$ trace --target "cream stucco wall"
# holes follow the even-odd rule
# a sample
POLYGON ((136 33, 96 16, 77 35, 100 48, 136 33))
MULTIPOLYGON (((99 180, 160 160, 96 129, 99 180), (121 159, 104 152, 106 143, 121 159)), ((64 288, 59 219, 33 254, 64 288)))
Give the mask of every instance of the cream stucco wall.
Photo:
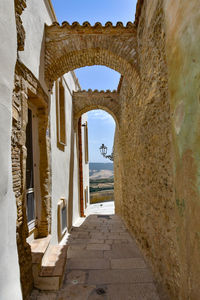
POLYGON ((177 249, 176 254, 179 267, 174 270, 174 265, 172 265, 172 269, 175 275, 175 279, 172 284, 177 286, 178 293, 173 295, 172 299, 179 299, 183 300, 187 299, 196 300, 200 299, 200 203, 200 181, 199 177, 200 169, 200 72, 200 55, 199 51, 200 47, 200 4, 198 0, 186 1, 177 0, 175 1, 163 0, 163 7, 165 14, 166 42, 166 49, 168 73, 169 93, 169 98, 171 113, 172 134, 173 148, 173 168, 175 213, 176 221, 176 231, 175 238, 177 242, 177 249))
POLYGON ((73 148, 74 158, 73 177, 73 211, 72 220, 72 224, 74 224, 80 216, 80 200, 79 202, 80 196, 80 191, 78 187, 77 189, 77 185, 79 188, 79 182, 80 184, 79 177, 79 169, 78 154, 79 156, 78 149, 78 135, 75 131, 73 135, 74 143, 73 148))
POLYGON ((73 117, 72 94, 73 90, 76 90, 77 88, 71 73, 69 73, 64 75, 63 86, 65 90, 65 105, 66 119, 65 117, 66 125, 66 146, 64 146, 62 150, 57 147, 57 139, 56 116, 56 108, 55 89, 54 85, 54 92, 52 96, 50 113, 51 119, 51 157, 52 163, 51 167, 52 177, 52 243, 57 243, 57 204, 61 197, 63 197, 67 200, 68 214, 68 225, 70 229, 71 223, 72 215, 79 217, 79 212, 78 205, 79 197, 77 197, 77 191, 79 188, 79 184, 77 176, 73 180, 73 174, 77 165, 77 152, 76 148, 72 146, 74 142, 73 136, 74 134, 73 117), (74 211, 72 211, 72 200, 74 203, 74 211))
POLYGON ((12 189, 11 160, 11 140, 12 96, 12 92, 14 84, 14 73, 17 54, 16 28, 14 8, 14 1, 8 0, 0 0, 0 41, 1 45, 0 50, 0 128, 0 158, 1 162, 0 175, 0 239, 1 243, 0 250, 0 299, 7 300, 14 299, 18 300, 21 299, 21 295, 18 260, 16 242, 16 207, 15 198, 12 189))
MULTIPOLYGON (((85 128, 83 125, 82 130, 82 145, 83 159, 82 164, 83 162, 83 190, 84 196, 83 194, 84 204, 84 208, 86 208, 85 205, 85 190, 87 186, 88 188, 88 198, 89 196, 89 160, 87 163, 85 160, 85 155, 86 151, 85 146, 86 148, 85 133, 85 128)), ((82 115, 82 124, 85 124, 87 122, 88 118, 86 113, 82 115)), ((89 153, 88 154, 88 159, 89 157, 89 153)), ((89 151, 89 147, 88 150, 89 151)))

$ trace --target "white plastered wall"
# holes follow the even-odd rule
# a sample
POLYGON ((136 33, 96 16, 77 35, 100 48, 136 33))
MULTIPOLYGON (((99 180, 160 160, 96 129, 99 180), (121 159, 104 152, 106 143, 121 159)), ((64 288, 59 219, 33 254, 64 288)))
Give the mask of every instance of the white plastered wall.
POLYGON ((19 58, 24 64, 35 76, 39 80, 46 92, 47 92, 47 88, 44 79, 44 53, 45 23, 48 25, 52 24, 53 21, 55 21, 54 17, 50 14, 50 10, 48 8, 48 1, 42 0, 32 0, 27 2, 27 6, 22 15, 22 20, 24 28, 26 33, 25 46, 24 51, 19 52, 19 58))
MULTIPOLYGON (((84 201, 84 209, 85 207, 85 190, 87 186, 88 188, 88 198, 89 196, 89 160, 87 163, 85 159, 85 154, 86 148, 85 150, 86 145, 85 136, 85 128, 83 125, 82 130, 82 143, 83 161, 82 160, 83 168, 83 189, 84 197, 83 195, 84 201)), ((82 115, 82 124, 84 125, 87 121, 87 113, 86 113, 82 115)), ((88 159, 89 157, 89 144, 88 146, 88 159)), ((89 202, 88 203, 89 205, 89 202)))
POLYGON ((15 197, 12 188, 11 159, 11 140, 12 118, 12 93, 14 85, 14 78, 15 66, 17 55, 16 25, 15 21, 14 1, 12 0, 1 0, 0 3, 0 55, 0 142, 0 159, 1 163, 0 172, 0 299, 7 300, 13 299, 18 300, 22 299, 21 293, 19 271, 18 258, 16 240, 16 206, 15 197))
POLYGON ((73 145, 74 153, 74 159, 73 178, 73 211, 72 220, 72 224, 75 224, 76 222, 80 217, 80 195, 79 186, 80 183, 79 178, 79 163, 78 158, 79 160, 78 147, 78 135, 75 131, 73 135, 74 137, 74 147, 73 145))
MULTIPOLYGON (((52 243, 57 243, 57 215, 58 203, 61 197, 65 198, 67 202, 67 206, 69 211, 68 218, 73 219, 77 219, 79 216, 79 211, 78 204, 79 200, 78 193, 79 186, 78 177, 76 176, 77 168, 77 150, 74 144, 77 140, 74 137, 73 114, 72 99, 72 92, 76 90, 77 88, 71 73, 64 74, 63 85, 65 92, 65 111, 66 115, 65 119, 66 123, 66 147, 65 145, 61 151, 57 145, 57 137, 56 114, 55 84, 54 87, 54 92, 52 97, 50 114, 51 118, 51 144, 52 166, 52 243)), ((70 220, 67 220, 70 227, 70 220)))

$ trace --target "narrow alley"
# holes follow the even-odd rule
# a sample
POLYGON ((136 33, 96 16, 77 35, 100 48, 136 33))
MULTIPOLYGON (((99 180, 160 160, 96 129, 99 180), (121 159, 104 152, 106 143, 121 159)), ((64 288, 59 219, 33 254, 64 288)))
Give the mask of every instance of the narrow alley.
POLYGON ((0 71, 0 245, 0 300, 200 300, 200 54, 200 0, 120 0, 116 1, 32 0, 0 0, 0 71))
POLYGON ((132 238, 121 220, 118 216, 114 215, 114 202, 106 202, 108 203, 90 205, 86 219, 80 219, 73 228, 66 241, 68 247, 66 268, 62 288, 56 292, 49 292, 34 290, 30 300, 96 300, 100 299, 113 300, 157 300, 162 299, 158 296, 151 271, 146 264, 140 252, 136 243, 132 238))

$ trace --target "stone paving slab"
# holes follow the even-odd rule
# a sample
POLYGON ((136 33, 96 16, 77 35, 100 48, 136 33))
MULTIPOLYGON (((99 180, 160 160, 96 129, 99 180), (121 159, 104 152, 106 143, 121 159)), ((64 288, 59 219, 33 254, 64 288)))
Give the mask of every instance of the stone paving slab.
POLYGON ((119 269, 117 270, 124 269, 133 269, 142 268, 146 268, 146 265, 143 259, 139 258, 123 258, 119 259, 111 259, 110 264, 111 262, 111 269, 119 269))
POLYGON ((114 269, 116 270, 90 270, 89 273, 88 283, 91 284, 102 284, 123 283, 146 283, 153 282, 153 278, 150 271, 146 269, 134 269, 134 272, 132 269, 126 270, 118 270, 114 269))
POLYGON ((87 275, 86 271, 78 270, 71 270, 73 271, 69 271, 66 275, 67 275, 65 281, 66 279, 66 283, 73 284, 84 284, 86 281, 86 275, 87 275))
POLYGON ((101 250, 95 250, 79 249, 72 249, 74 250, 69 249, 67 253, 67 257, 70 258, 103 258, 103 251, 101 250))
POLYGON ((116 258, 129 258, 138 257, 142 257, 142 256, 138 248, 134 245, 131 244, 133 243, 122 243, 124 244, 119 243, 117 244, 112 244, 112 249, 109 251, 104 252, 104 257, 107 258, 111 258, 109 259, 116 258))
POLYGON ((48 294, 43 291, 34 291, 30 300, 112 300, 161 300, 156 290, 152 273, 146 264, 144 259, 137 246, 136 242, 131 237, 120 218, 114 214, 114 206, 110 203, 101 205, 91 205, 87 213, 87 218, 84 220, 79 220, 71 232, 67 241, 68 249, 65 276, 62 287, 59 291, 48 294), (106 205, 108 205, 109 214, 106 214, 106 205))
POLYGON ((100 244, 104 243, 104 240, 93 239, 89 239, 91 240, 88 240, 88 244, 100 244))
POLYGON ((92 233, 91 236, 92 239, 99 239, 99 240, 103 239, 104 240, 108 238, 108 234, 106 233, 92 233))
POLYGON ((110 261, 108 259, 94 258, 84 258, 86 259, 80 258, 75 258, 73 259, 69 259, 68 262, 68 269, 80 269, 78 270, 86 269, 91 270, 96 269, 94 270, 103 269, 109 269, 110 265, 110 261))
POLYGON ((122 284, 108 285, 108 290, 107 292, 108 296, 107 300, 160 300, 155 287, 154 284, 148 283, 143 284, 139 283, 141 284, 122 284))
POLYGON ((61 289, 61 290, 56 300, 81 300, 88 299, 88 298, 95 288, 95 286, 91 285, 68 285, 61 289))
POLYGON ((96 243, 94 244, 100 243, 104 243, 104 240, 100 239, 95 239, 97 238, 93 239, 91 238, 85 239, 81 238, 83 239, 77 238, 78 239, 71 238, 68 240, 68 244, 71 245, 75 245, 77 244, 81 246, 85 245, 84 246, 91 243, 93 244, 96 243))
POLYGON ((94 244, 88 244, 86 249, 89 250, 111 250, 111 246, 107 244, 103 243, 98 244, 98 243, 94 244))
POLYGON ((87 245, 85 244, 70 244, 68 248, 68 254, 70 250, 70 252, 73 252, 74 250, 78 250, 76 249, 81 250, 86 249, 87 245))

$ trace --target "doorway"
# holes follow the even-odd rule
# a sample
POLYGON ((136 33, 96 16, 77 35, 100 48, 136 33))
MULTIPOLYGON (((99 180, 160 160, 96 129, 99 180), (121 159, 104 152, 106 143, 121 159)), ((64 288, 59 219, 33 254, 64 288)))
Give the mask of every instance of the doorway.
POLYGON ((38 196, 39 190, 39 178, 38 161, 39 163, 38 155, 39 151, 38 146, 38 120, 36 110, 34 106, 29 105, 28 110, 28 120, 26 130, 26 147, 27 151, 26 166, 26 208, 27 218, 29 233, 36 228, 37 212, 37 206, 39 195, 38 196))

